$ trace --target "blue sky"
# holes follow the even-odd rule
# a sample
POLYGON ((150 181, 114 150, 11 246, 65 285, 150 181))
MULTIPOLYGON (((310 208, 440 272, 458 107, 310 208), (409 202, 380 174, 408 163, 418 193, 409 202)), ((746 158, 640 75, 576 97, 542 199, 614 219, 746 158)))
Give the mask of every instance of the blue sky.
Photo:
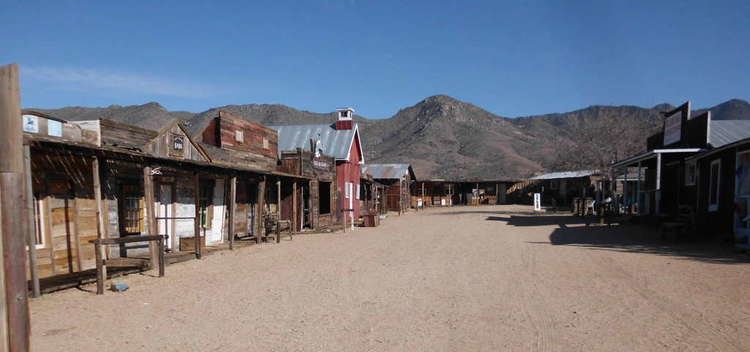
POLYGON ((353 106, 366 117, 385 117, 430 95, 447 94, 478 105, 505 117, 574 110, 596 104, 652 106, 662 102, 678 103, 690 98, 697 107, 711 106, 732 98, 750 99, 750 2, 710 1, 520 1, 516 2, 430 1, 309 1, 227 2, 219 5, 206 1, 147 2, 19 1, 0 0, 0 63, 17 62, 22 66, 22 105, 39 107, 128 105, 157 101, 171 110, 202 111, 212 106, 249 103, 279 103, 310 111, 327 112, 339 106, 353 106))

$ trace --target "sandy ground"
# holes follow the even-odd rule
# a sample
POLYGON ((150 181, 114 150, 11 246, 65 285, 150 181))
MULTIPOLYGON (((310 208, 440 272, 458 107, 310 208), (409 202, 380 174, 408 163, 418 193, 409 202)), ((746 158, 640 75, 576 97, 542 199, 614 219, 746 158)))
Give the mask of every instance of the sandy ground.
POLYGON ((167 266, 167 276, 160 279, 145 275, 132 275, 121 279, 130 285, 130 291, 97 296, 84 290, 71 289, 31 300, 34 351, 465 351, 656 351, 750 351, 750 257, 711 246, 665 245, 633 225, 614 228, 586 226, 573 216, 529 216, 526 207, 513 206, 441 208, 387 218, 380 227, 343 233, 298 236, 293 240, 216 253, 203 259, 167 266))

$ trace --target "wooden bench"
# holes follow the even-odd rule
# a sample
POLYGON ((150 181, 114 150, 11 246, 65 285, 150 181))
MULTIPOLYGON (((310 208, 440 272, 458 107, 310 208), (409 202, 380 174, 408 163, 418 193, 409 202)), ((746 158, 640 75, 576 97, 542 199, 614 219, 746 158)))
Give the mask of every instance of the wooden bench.
POLYGON ((103 249, 111 245, 119 245, 128 243, 143 242, 149 242, 154 241, 157 245, 157 250, 156 257, 151 258, 151 263, 158 262, 158 267, 159 277, 163 277, 165 269, 164 246, 164 240, 165 236, 157 235, 149 235, 145 236, 131 236, 116 238, 105 238, 88 241, 94 244, 95 248, 95 252, 97 276, 97 295, 104 294, 104 286, 107 276, 107 263, 113 264, 123 262, 123 258, 119 258, 105 259, 103 249))

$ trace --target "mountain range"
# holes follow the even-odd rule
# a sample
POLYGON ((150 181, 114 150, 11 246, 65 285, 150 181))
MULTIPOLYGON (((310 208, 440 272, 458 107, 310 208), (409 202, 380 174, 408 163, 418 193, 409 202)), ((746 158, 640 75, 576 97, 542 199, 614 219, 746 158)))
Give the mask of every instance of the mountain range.
MULTIPOLYGON (((402 109, 390 118, 376 119, 354 116, 360 128, 366 163, 411 163, 418 179, 487 180, 516 179, 543 171, 594 168, 604 167, 610 162, 644 150, 646 138, 661 127, 663 119, 661 112, 673 109, 672 105, 662 104, 649 108, 634 106, 593 106, 570 112, 512 118, 499 116, 472 104, 444 95, 435 95, 402 109)), ((101 117, 156 130, 177 118, 190 126, 202 125, 217 110, 224 110, 249 120, 269 125, 325 123, 335 121, 335 113, 318 113, 300 110, 277 104, 222 105, 200 113, 167 110, 158 103, 153 102, 142 105, 98 107, 67 107, 56 109, 36 109, 67 120, 87 120, 101 117)), ((698 109, 694 113, 711 110, 713 119, 750 119, 750 102, 738 99, 733 99, 706 109, 698 109)))

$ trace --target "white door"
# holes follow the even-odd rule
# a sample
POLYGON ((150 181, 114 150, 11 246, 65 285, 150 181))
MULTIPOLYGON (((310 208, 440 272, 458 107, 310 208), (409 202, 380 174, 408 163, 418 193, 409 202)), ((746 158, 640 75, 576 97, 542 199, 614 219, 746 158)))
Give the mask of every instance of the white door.
POLYGON ((172 194, 173 186, 172 184, 163 184, 159 183, 159 197, 156 206, 157 230, 159 235, 168 235, 167 248, 172 249, 176 247, 176 239, 174 235, 173 222, 172 220, 168 218, 173 216, 173 198, 172 194))

